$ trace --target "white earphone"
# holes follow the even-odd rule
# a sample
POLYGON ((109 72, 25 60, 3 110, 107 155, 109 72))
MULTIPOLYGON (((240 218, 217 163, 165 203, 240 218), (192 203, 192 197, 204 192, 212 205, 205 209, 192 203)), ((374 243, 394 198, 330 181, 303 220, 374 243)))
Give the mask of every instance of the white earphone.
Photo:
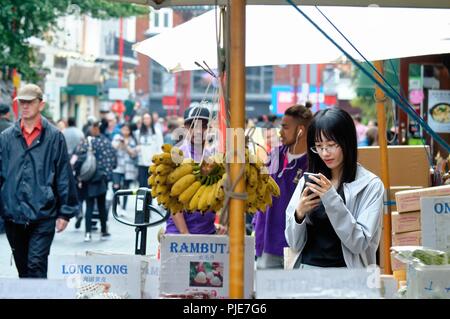
POLYGON ((299 138, 301 133, 303 132, 302 129, 300 129, 297 135, 297 140, 299 138))

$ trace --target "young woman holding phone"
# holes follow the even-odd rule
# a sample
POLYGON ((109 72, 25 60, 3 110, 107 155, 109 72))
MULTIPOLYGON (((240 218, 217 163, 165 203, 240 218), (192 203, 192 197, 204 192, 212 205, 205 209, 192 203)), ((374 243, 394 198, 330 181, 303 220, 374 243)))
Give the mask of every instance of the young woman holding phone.
POLYGON ((380 179, 357 163, 357 142, 355 126, 351 117, 347 112, 337 108, 324 110, 316 113, 308 130, 307 140, 308 164, 308 172, 319 175, 309 175, 311 182, 307 182, 302 178, 296 188, 287 208, 285 235, 289 245, 296 253, 294 268, 337 267, 360 268, 376 263, 376 253, 380 239, 384 188, 380 179))

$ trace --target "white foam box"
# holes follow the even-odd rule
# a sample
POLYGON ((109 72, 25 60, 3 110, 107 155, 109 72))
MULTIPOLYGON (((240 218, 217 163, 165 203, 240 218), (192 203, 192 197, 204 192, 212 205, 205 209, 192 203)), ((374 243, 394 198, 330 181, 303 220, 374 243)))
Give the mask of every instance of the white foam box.
POLYGON ((413 231, 417 231, 421 230, 421 224, 420 222, 421 218, 420 211, 413 212, 401 213, 395 212, 391 213, 391 229, 393 233, 400 233, 413 231))
POLYGON ((409 263, 407 269, 407 290, 406 297, 412 299, 450 299, 450 265, 424 265, 417 263, 409 263))
POLYGON ((436 197, 421 198, 421 212, 422 234, 422 242, 424 246, 443 251, 450 252, 450 196, 440 196, 436 197))
POLYGON ((443 196, 450 195, 450 185, 446 185, 442 186, 439 186, 419 189, 417 190, 402 191, 395 194, 397 210, 400 213, 405 212, 416 211, 420 210, 420 198, 424 197, 443 196))

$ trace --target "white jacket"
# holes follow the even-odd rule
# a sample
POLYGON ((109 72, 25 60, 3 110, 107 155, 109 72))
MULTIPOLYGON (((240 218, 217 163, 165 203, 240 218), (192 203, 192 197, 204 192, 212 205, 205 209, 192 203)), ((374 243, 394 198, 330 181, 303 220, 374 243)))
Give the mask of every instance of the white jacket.
MULTIPOLYGON (((383 208, 384 187, 381 179, 358 164, 355 181, 343 184, 344 193, 346 202, 345 204, 334 187, 327 191, 321 199, 329 219, 337 235, 341 241, 344 259, 348 268, 361 268, 376 263, 376 252, 380 243, 383 208)), ((291 249, 297 253, 296 262, 307 241, 307 229, 306 225, 307 215, 300 225, 295 221, 295 212, 300 198, 304 183, 304 178, 302 178, 296 188, 286 210, 286 220, 285 237, 291 249)))

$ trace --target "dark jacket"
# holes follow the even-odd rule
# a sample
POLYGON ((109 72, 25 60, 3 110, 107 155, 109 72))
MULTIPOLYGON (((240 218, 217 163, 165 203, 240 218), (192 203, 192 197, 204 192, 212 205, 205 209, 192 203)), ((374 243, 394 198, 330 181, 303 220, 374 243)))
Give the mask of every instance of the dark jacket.
MULTIPOLYGON (((82 183, 82 188, 81 190, 83 197, 96 197, 106 193, 107 191, 107 185, 108 181, 112 180, 112 173, 117 164, 117 158, 116 151, 112 146, 111 142, 103 135, 101 135, 92 139, 92 146, 96 160, 96 171, 91 180, 82 183)), ((77 149, 76 154, 78 158, 74 166, 75 173, 78 177, 82 164, 87 157, 88 143, 86 139, 77 149)))
POLYGON ((29 148, 22 134, 19 120, 11 127, 0 134, 0 177, 1 197, 3 201, 3 218, 19 224, 25 224, 42 220, 61 217, 68 220, 78 213, 79 207, 75 182, 69 161, 65 139, 61 132, 42 117, 42 132, 32 143, 29 148))
POLYGON ((4 118, 1 118, 0 121, 0 133, 10 127, 13 123, 10 121, 4 118))

